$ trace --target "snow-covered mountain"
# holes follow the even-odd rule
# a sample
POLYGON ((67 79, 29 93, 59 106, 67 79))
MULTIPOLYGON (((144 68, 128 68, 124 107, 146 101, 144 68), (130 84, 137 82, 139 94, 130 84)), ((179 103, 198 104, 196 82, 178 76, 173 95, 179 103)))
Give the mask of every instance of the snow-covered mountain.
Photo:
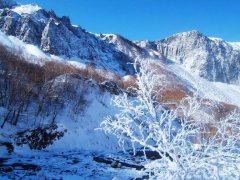
POLYGON ((210 81, 239 84, 240 73, 240 49, 238 43, 229 43, 219 38, 209 38, 201 33, 197 31, 190 31, 176 34, 168 38, 157 41, 149 42, 151 41, 140 41, 135 43, 142 47, 147 49, 151 49, 157 51, 162 54, 167 58, 182 65, 186 68, 191 72, 210 81))
POLYGON ((53 11, 47 11, 35 4, 23 5, 6 4, 4 0, 0 13, 0 30, 8 35, 14 36, 26 43, 35 45, 40 48, 45 52, 54 55, 60 56, 66 59, 72 59, 107 69, 113 71, 118 71, 121 75, 132 72, 130 66, 126 63, 132 61, 129 57, 116 49, 113 45, 109 44, 78 26, 72 25, 69 18, 65 16, 61 17, 57 17, 53 11))
POLYGON ((18 5, 12 1, 1 1, 0 22, 0 30, 9 35, 14 36, 26 43, 35 45, 47 53, 73 60, 90 64, 117 72, 122 75, 132 73, 132 70, 128 63, 133 61, 134 58, 139 57, 161 59, 166 58, 182 65, 190 71, 208 80, 212 81, 239 84, 240 56, 240 52, 239 43, 230 43, 218 38, 209 38, 198 31, 194 31, 179 33, 165 39, 154 41, 143 41, 133 42, 119 35, 109 34, 94 34, 90 33, 78 26, 71 24, 70 20, 67 16, 59 17, 52 11, 47 11, 35 4, 23 5, 18 5))
POLYGON ((108 43, 112 44, 120 51, 125 54, 129 57, 134 59, 137 58, 163 58, 160 54, 155 52, 150 49, 143 48, 139 46, 133 42, 119 35, 113 34, 97 34, 97 36, 108 43))

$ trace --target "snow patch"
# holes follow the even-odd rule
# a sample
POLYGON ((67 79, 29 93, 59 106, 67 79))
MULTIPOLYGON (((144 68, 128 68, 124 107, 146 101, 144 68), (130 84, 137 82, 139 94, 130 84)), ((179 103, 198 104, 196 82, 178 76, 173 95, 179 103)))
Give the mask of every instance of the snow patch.
POLYGON ((43 9, 39 6, 34 4, 27 4, 29 5, 24 5, 18 6, 15 8, 11 10, 13 11, 19 14, 19 15, 28 14, 32 14, 36 12, 41 9, 43 9))
POLYGON ((13 52, 18 53, 18 55, 19 55, 25 58, 25 60, 27 60, 32 63, 42 65, 43 62, 41 61, 49 60, 52 58, 46 54, 41 50, 37 47, 33 45, 24 43, 24 42, 13 36, 8 36, 6 35, 2 32, 0 32, 0 44, 8 48, 13 52))
POLYGON ((240 42, 227 42, 234 48, 232 49, 239 50, 240 50, 240 42))
POLYGON ((67 63, 77 68, 82 69, 86 69, 87 65, 76 61, 67 61, 67 63))
POLYGON ((10 48, 14 47, 14 45, 10 39, 7 37, 9 36, 7 36, 2 32, 0 30, 0 43, 4 46, 10 48))
POLYGON ((123 79, 121 80, 125 81, 129 81, 134 79, 134 76, 132 75, 127 75, 121 78, 123 79))
POLYGON ((214 41, 225 41, 221 38, 211 37, 207 37, 210 39, 214 41))
POLYGON ((43 52, 38 48, 35 46, 30 44, 26 44, 25 46, 26 52, 35 56, 39 58, 44 58, 49 59, 49 57, 43 52))

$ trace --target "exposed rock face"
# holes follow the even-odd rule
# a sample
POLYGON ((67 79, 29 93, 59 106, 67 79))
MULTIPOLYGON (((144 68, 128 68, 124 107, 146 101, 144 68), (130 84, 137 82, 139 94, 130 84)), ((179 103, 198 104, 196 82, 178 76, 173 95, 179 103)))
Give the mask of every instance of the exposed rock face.
POLYGON ((29 5, 15 6, 11 8, 7 8, 4 5, 0 11, 0 30, 9 35, 15 36, 27 43, 36 45, 42 49, 43 51, 51 54, 68 58, 74 58, 93 65, 119 72, 126 72, 130 73, 133 72, 131 67, 126 63, 132 61, 132 59, 120 51, 113 45, 92 34, 87 32, 81 27, 71 25, 70 19, 64 15, 62 18, 57 17, 52 11, 47 11, 34 4, 29 5))
POLYGON ((138 46, 144 47, 148 49, 153 49, 164 55, 164 56, 173 61, 180 63, 191 71, 194 72, 200 76, 205 78, 211 81, 216 81, 228 83, 236 83, 239 81, 240 63, 240 49, 236 48, 230 43, 228 43, 221 39, 213 38, 209 38, 205 36, 201 33, 197 31, 191 31, 189 32, 179 33, 168 38, 159 41, 151 42, 147 41, 137 42, 138 46))
POLYGON ((102 34, 98 35, 101 39, 109 43, 115 45, 118 50, 122 52, 128 56, 132 58, 143 57, 147 58, 149 55, 149 51, 144 48, 142 48, 131 41, 119 35, 111 34, 102 34))
POLYGON ((103 90, 112 93, 110 94, 120 95, 118 94, 122 93, 122 91, 114 81, 104 81, 104 82, 100 84, 100 86, 102 89, 103 90))

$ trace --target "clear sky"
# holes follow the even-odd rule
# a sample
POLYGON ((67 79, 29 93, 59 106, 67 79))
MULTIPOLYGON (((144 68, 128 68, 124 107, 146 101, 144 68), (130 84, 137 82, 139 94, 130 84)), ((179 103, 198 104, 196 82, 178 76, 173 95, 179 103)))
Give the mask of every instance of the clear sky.
POLYGON ((132 40, 141 40, 145 39, 154 40, 161 39, 178 32, 193 30, 198 30, 208 36, 215 37, 220 37, 228 41, 240 41, 240 0, 15 0, 21 4, 32 3, 36 3, 47 9, 53 9, 58 16, 66 15, 70 17, 72 24, 77 24, 91 32, 98 33, 111 33, 120 34, 132 40))

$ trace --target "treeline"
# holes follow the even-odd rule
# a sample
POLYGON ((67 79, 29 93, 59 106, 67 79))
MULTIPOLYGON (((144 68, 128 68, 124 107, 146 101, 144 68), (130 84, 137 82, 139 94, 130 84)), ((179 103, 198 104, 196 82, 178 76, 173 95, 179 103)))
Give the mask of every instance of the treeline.
MULTIPOLYGON (((33 115, 37 117, 40 116, 48 117, 53 124, 55 122, 58 112, 63 108, 64 104, 64 98, 65 94, 68 94, 70 99, 74 100, 73 104, 74 108, 73 113, 79 113, 80 110, 83 109, 83 104, 86 103, 84 97, 85 86, 82 86, 77 92, 70 89, 72 88, 67 85, 72 83, 67 80, 59 87, 55 87, 55 79, 57 76, 69 73, 80 73, 77 69, 63 63, 59 62, 46 62, 43 66, 27 62, 24 58, 8 51, 9 50, 2 47, 0 47, 0 106, 6 108, 7 111, 1 119, 0 123, 0 127, 3 128, 6 122, 16 125, 20 118, 21 114, 28 112, 31 105, 32 116, 33 115)), ((77 85, 81 86, 81 82, 77 85)))
POLYGON ((106 70, 97 68, 92 65, 88 65, 84 68, 77 68, 72 65, 65 62, 55 61, 50 61, 38 60, 45 63, 36 64, 32 63, 31 59, 24 59, 27 57, 21 56, 22 52, 12 52, 8 49, 0 45, 0 106, 5 108, 9 111, 1 118, 0 127, 3 128, 6 122, 16 125, 20 118, 21 114, 28 112, 30 106, 34 106, 34 116, 41 116, 48 117, 54 124, 58 113, 64 107, 64 97, 69 96, 73 101, 72 115, 75 116, 83 110, 86 104, 84 95, 88 86, 81 84, 83 81, 78 82, 80 87, 78 92, 73 92, 74 87, 70 87, 71 82, 66 82, 56 89, 55 83, 55 79, 61 75, 68 74, 76 74, 83 78, 95 80, 98 84, 108 80, 116 82, 120 88, 127 89, 135 83, 135 79, 132 75, 125 79, 119 76, 106 70))
MULTIPOLYGON (((21 52, 15 53, 11 52, 3 46, 0 46, 0 106, 4 107, 9 110, 6 115, 2 118, 2 124, 0 120, 0 125, 2 128, 7 121, 16 125, 19 120, 20 115, 28 110, 31 102, 35 101, 35 115, 38 116, 42 115, 50 117, 52 122, 54 122, 59 111, 64 105, 63 98, 64 94, 68 94, 70 93, 75 102, 74 108, 76 113, 83 109, 85 102, 84 96, 86 85, 78 85, 84 87, 78 91, 77 99, 73 94, 77 92, 72 92, 71 87, 69 87, 69 82, 65 82, 65 84, 58 88, 62 91, 54 91, 54 81, 56 77, 65 74, 77 74, 85 78, 94 80, 99 83, 108 80, 114 81, 120 88, 130 91, 134 91, 134 88, 137 88, 135 76, 130 75, 123 78, 115 74, 102 69, 98 69, 91 65, 88 65, 84 68, 78 68, 65 62, 55 61, 44 61, 42 65, 30 63, 20 55, 16 54, 22 54, 21 52)), ((158 99, 161 102, 167 102, 169 107, 170 106, 169 102, 179 103, 178 102, 189 94, 180 87, 178 88, 169 88, 161 93, 158 99)), ((221 103, 222 104, 215 109, 216 116, 220 116, 223 112, 225 114, 236 107, 221 103)))

